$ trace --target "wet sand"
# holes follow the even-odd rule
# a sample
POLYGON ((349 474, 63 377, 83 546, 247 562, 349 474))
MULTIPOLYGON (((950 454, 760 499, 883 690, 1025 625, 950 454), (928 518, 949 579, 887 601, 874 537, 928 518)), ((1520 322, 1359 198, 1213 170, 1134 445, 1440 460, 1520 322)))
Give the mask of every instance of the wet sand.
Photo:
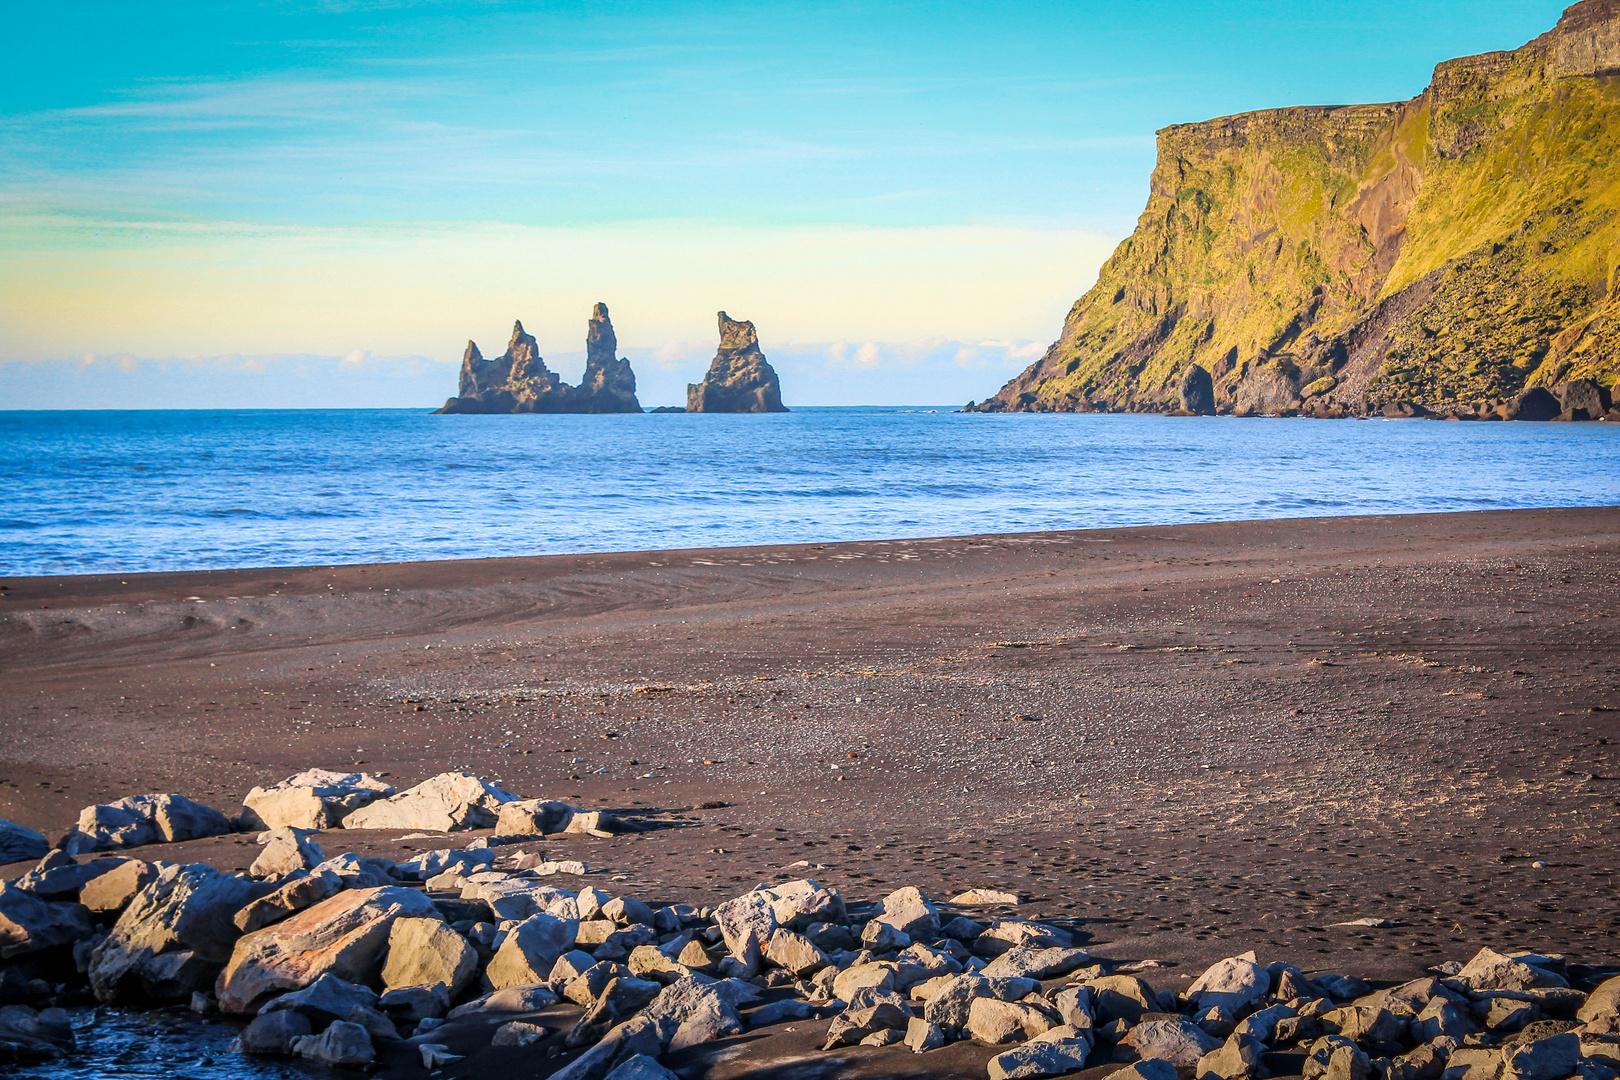
MULTIPOLYGON (((321 568, 4 580, 0 624, 0 815, 58 836, 87 804, 145 791, 176 791, 234 813, 248 788, 314 765, 385 773, 401 787, 452 767, 498 778, 510 791, 645 814, 672 827, 626 837, 546 840, 551 856, 583 858, 619 891, 652 902, 714 903, 764 882, 809 875, 863 899, 911 883, 936 896, 987 884, 1029 896, 1019 913, 1076 920, 1100 956, 1176 964, 1150 979, 1174 989, 1210 960, 1250 948, 1307 967, 1396 980, 1489 943, 1560 952, 1589 965, 1620 961, 1620 900, 1613 885, 1620 790, 1620 508, 1209 524, 968 538, 321 568), (1365 916, 1392 920, 1387 930, 1332 925, 1365 916)), ((246 836, 143 849, 142 855, 245 866, 257 851, 246 836)), ((404 850, 388 833, 325 835, 327 853, 404 850)))

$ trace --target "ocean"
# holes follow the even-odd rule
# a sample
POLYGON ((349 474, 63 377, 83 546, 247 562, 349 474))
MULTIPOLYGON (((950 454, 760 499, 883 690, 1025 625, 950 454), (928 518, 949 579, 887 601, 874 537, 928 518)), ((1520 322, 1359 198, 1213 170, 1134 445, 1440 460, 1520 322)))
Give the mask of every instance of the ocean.
POLYGON ((920 408, 807 408, 775 415, 437 416, 416 410, 0 412, 0 472, 6 495, 0 519, 0 574, 16 576, 420 560, 994 533, 1242 519, 1620 504, 1620 425, 1202 418, 1131 415, 984 415, 920 408))

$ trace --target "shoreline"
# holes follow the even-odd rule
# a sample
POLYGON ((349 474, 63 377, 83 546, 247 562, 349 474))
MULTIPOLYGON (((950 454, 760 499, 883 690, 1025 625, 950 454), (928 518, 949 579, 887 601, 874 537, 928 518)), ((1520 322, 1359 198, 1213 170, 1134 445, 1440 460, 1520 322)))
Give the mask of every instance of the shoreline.
MULTIPOLYGON (((1179 965, 1156 977, 1173 990, 1208 963, 1250 948, 1315 969, 1397 981, 1486 945, 1558 952, 1586 965, 1620 963, 1620 902, 1609 883, 1620 863, 1620 622, 1620 507, 1254 521, 976 537, 253 571, 10 579, 0 621, 0 816, 58 836, 87 804, 169 790, 233 813, 247 790, 313 766, 386 773, 400 787, 453 768, 490 778, 517 795, 683 820, 686 827, 615 837, 548 838, 549 857, 580 860, 647 903, 715 904, 761 883, 808 875, 864 900, 910 884, 940 898, 974 886, 1021 892, 1020 917, 1077 920, 1098 955, 1179 965), (1361 918, 1388 919, 1390 927, 1334 927, 1361 918)), ((242 867, 257 853, 248 836, 136 848, 137 857, 242 867)), ((324 849, 403 858, 410 846, 391 832, 323 833, 324 849)))

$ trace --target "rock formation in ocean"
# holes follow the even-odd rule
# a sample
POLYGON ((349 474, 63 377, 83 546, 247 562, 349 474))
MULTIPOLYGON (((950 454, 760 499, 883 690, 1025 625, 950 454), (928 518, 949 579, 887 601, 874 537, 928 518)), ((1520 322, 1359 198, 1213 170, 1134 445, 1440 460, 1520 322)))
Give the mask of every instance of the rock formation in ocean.
POLYGON ((1610 394, 1620 370, 1620 0, 1586 0, 1567 9, 1555 29, 1521 48, 1443 62, 1425 92, 1407 103, 1274 109, 1161 130, 1150 198, 1134 232, 1103 266, 1097 283, 1070 311, 1061 336, 1041 359, 974 410, 1212 412, 1232 414, 1413 415, 1500 418, 1546 412, 1546 400, 1523 400, 1540 388, 1565 419, 1619 417, 1610 394))
POLYGON ((469 340, 461 369, 458 396, 449 399, 439 413, 621 413, 642 411, 636 396, 635 377, 628 360, 615 358, 617 345, 606 305, 597 302, 587 328, 587 364, 581 386, 574 387, 562 382, 558 375, 548 369, 538 352, 536 340, 516 321, 507 350, 501 357, 485 361, 474 342, 469 340))
POLYGON ((750 322, 730 319, 722 310, 718 314, 720 346, 702 383, 688 385, 687 412, 788 412, 782 404, 778 376, 759 349, 754 325, 750 322))

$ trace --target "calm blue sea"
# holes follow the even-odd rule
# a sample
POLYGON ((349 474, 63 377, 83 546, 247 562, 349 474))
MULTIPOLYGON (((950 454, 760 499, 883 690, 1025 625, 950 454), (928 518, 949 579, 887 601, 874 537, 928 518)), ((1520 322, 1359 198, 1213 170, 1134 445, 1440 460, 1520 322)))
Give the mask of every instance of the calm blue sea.
POLYGON ((25 575, 434 559, 1004 532, 1216 520, 1620 503, 1620 425, 1190 418, 1119 415, 969 415, 923 408, 809 408, 779 415, 441 416, 406 410, 0 412, 0 573, 25 575))

